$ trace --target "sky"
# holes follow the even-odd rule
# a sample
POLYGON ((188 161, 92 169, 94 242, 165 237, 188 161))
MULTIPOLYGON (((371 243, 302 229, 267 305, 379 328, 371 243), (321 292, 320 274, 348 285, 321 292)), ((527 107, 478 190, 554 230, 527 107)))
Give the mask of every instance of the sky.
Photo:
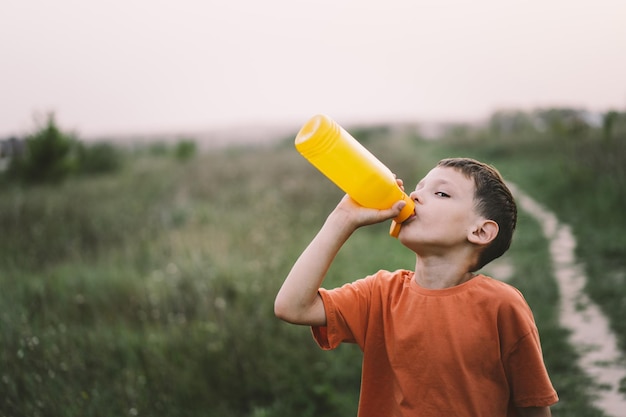
POLYGON ((259 124, 301 124, 316 113, 325 113, 341 123, 396 121, 469 121, 487 118, 494 110, 565 106, 595 111, 626 110, 626 0, 611 0, 262 0, 2 0, 0 11, 0 137, 28 132, 43 115, 53 112, 59 125, 87 137, 92 136, 184 131, 259 124))

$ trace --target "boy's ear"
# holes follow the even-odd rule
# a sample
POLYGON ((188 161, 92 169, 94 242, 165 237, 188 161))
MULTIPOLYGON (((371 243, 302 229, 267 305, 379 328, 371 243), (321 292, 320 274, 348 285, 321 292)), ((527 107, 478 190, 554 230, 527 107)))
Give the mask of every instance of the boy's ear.
POLYGON ((468 235, 468 240, 473 243, 479 245, 484 245, 488 244, 495 239, 497 235, 499 230, 499 226, 495 221, 482 219, 475 224, 473 228, 468 235))

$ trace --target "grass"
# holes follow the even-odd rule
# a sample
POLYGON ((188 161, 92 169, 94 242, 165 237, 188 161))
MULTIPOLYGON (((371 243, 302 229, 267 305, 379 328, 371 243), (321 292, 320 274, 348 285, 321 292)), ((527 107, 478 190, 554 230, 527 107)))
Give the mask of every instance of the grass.
MULTIPOLYGON (((1 416, 93 416, 116 415, 217 416, 354 416, 358 398, 361 353, 353 346, 344 346, 331 354, 317 349, 307 329, 283 324, 273 317, 273 299, 289 268, 341 196, 339 190, 300 157, 289 142, 275 146, 214 150, 183 163, 164 156, 139 155, 118 174, 87 179, 73 178, 58 186, 20 187, 3 184, 0 194, 0 345, 1 416)), ((583 142, 556 158, 546 154, 547 144, 475 142, 422 142, 413 137, 394 137, 382 129, 369 136, 367 146, 412 186, 440 157, 461 154, 485 158, 539 201, 545 202, 564 220, 572 223, 580 243, 579 252, 593 278, 589 291, 602 306, 618 309, 611 319, 623 342, 625 338, 616 314, 623 314, 623 238, 618 234, 624 200, 612 200, 622 185, 577 173, 578 160, 598 151, 592 142, 583 142), (583 200, 568 187, 593 179, 596 186, 583 200), (601 217, 607 224, 587 221, 601 217)), ((573 416, 602 416, 591 406, 586 389, 590 382, 575 365, 576 353, 556 319, 558 296, 538 226, 524 216, 511 254, 518 272, 513 282, 522 289, 535 312, 550 373, 562 399, 554 411, 573 416)), ((330 287, 385 268, 412 267, 413 256, 387 235, 387 224, 358 231, 341 252, 325 285, 330 287)), ((609 169, 596 161, 588 165, 589 172, 609 169)))

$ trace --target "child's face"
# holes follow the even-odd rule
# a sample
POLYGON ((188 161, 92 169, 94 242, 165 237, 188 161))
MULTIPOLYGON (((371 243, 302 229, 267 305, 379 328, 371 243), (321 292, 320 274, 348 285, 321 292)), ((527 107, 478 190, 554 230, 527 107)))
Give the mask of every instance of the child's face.
POLYGON ((419 182, 415 190, 409 195, 415 202, 415 216, 404 222, 399 235, 399 240, 407 247, 419 253, 425 250, 444 251, 467 242, 467 234, 471 233, 472 227, 481 218, 475 211, 474 193, 475 189, 474 181, 452 167, 435 167, 419 182))

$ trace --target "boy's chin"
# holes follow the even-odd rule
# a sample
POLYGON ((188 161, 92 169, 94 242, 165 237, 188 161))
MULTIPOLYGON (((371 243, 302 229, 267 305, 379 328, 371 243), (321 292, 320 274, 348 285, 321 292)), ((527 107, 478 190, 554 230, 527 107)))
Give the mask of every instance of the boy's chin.
POLYGON ((404 228, 402 228, 399 233, 397 239, 401 244, 410 249, 412 249, 418 242, 415 241, 414 237, 409 230, 404 230, 404 228))

